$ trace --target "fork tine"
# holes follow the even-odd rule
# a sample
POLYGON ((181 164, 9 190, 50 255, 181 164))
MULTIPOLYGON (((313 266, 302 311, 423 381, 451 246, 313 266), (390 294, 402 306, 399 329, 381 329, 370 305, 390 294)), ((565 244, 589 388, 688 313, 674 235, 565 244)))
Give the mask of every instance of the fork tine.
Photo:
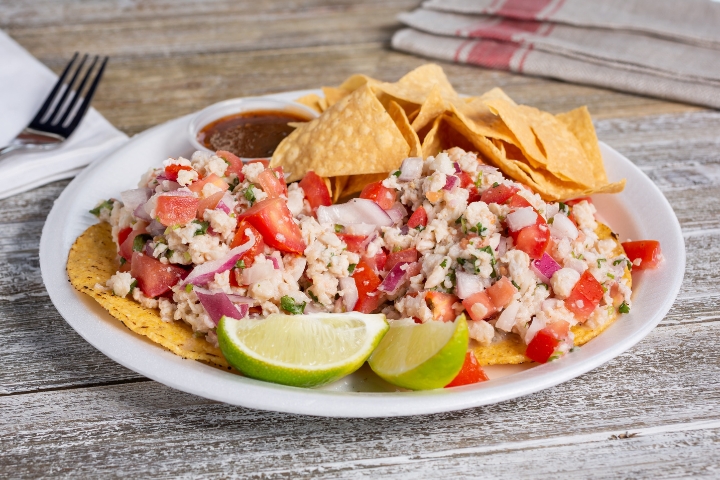
POLYGON ((63 72, 54 86, 53 89, 32 121, 31 124, 39 124, 41 120, 45 115, 48 109, 52 104, 53 100, 59 91, 72 66, 80 53, 76 52, 75 53, 72 58, 65 68, 63 72))
POLYGON ((45 123, 50 124, 54 124, 53 120, 62 110, 62 108, 68 97, 71 92, 79 74, 83 67, 89 55, 85 54, 82 59, 74 73, 71 79, 67 84, 67 87, 53 110, 45 123))
POLYGON ((81 96, 83 90, 94 68, 97 63, 99 57, 96 55, 93 60, 91 64, 88 68, 79 86, 75 90, 75 94, 66 109, 62 117, 57 124, 58 126, 62 128, 68 118, 73 111, 74 108, 81 96))
POLYGON ((82 103, 78 109, 70 124, 66 128, 66 137, 70 135, 76 128, 84 116, 89 107, 97 87, 102 77, 106 65, 108 61, 107 55, 103 60, 90 87, 87 92, 82 103))

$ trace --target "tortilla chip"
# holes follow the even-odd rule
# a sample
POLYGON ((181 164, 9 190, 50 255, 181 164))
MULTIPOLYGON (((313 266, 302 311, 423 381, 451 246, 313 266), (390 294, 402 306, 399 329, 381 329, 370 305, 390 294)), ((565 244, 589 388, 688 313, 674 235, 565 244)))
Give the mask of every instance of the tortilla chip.
POLYGON ((556 119, 564 125, 578 140, 592 166, 592 172, 597 185, 603 185, 608 182, 598 141, 591 117, 586 106, 583 106, 574 110, 556 115, 556 119))
POLYGON ((341 88, 331 87, 322 87, 323 92, 328 106, 329 107, 333 105, 343 98, 349 95, 351 92, 341 88))
POLYGON ((348 182, 351 176, 344 175, 330 178, 332 186, 331 193, 332 191, 332 199, 333 203, 337 203, 342 194, 344 189, 348 182))
POLYGON ((432 89, 429 94, 412 123, 412 127, 415 132, 417 132, 427 125, 432 123, 437 117, 445 112, 447 108, 445 100, 443 98, 439 87, 436 84, 432 89))
MULTIPOLYGON (((473 352, 481 365, 492 365, 517 364, 531 362, 525 355, 526 346, 517 334, 508 334, 505 339, 487 346, 474 347, 473 352)), ((616 310, 606 323, 596 328, 591 328, 583 323, 571 327, 574 337, 574 346, 584 345, 601 333, 617 320, 620 315, 616 310)), ((624 251, 615 233, 607 226, 599 222, 596 231, 600 239, 614 238, 617 247, 612 251, 614 256, 623 255, 624 251)), ((630 286, 632 281, 630 270, 626 267, 624 277, 630 286)))
POLYGON ((316 94, 309 94, 294 100, 295 102, 306 106, 318 112, 322 114, 323 110, 321 107, 319 101, 322 99, 316 94))
POLYGON ((378 174, 354 175, 349 177, 344 189, 341 195, 341 199, 344 199, 350 196, 361 192, 365 186, 371 183, 381 181, 387 178, 390 172, 385 172, 378 174))
POLYGON ((116 247, 112 239, 110 224, 100 223, 88 228, 75 242, 70 250, 67 265, 67 270, 70 281, 74 288, 96 300, 100 305, 132 331, 144 336, 181 357, 200 361, 226 370, 230 368, 219 348, 213 346, 202 337, 196 337, 191 327, 184 322, 163 322, 157 309, 147 309, 131 299, 114 296, 112 292, 95 290, 94 286, 98 283, 102 285, 118 270, 116 247))
POLYGON ((372 92, 369 86, 365 85, 339 101, 317 118, 296 129, 281 142, 275 151, 270 163, 272 167, 282 166, 286 174, 286 181, 290 183, 301 179, 307 171, 312 170, 319 175, 325 177, 389 172, 397 168, 408 155, 410 148, 399 129, 372 92))
POLYGON ((411 125, 402 107, 396 101, 391 101, 387 109, 388 113, 391 117, 407 142, 410 148, 408 156, 413 157, 422 155, 422 148, 417 134, 411 125))
POLYGON ((419 105, 424 103, 434 88, 438 88, 441 98, 450 101, 456 101, 458 96, 441 67, 435 64, 425 64, 408 73, 395 83, 381 82, 373 85, 373 89, 381 91, 398 99, 419 105))

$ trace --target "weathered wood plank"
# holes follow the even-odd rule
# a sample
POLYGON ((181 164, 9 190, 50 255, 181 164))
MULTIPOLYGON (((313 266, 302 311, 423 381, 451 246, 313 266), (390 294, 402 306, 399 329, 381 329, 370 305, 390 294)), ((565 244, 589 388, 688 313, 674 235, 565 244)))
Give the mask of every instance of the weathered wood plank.
POLYGON ((234 472, 248 475, 313 476, 325 473, 330 476, 365 474, 374 476, 407 472, 406 467, 414 463, 423 471, 472 472, 471 466, 496 465, 488 474, 500 473, 502 463, 517 465, 524 459, 545 457, 552 462, 528 462, 524 470, 531 476, 562 472, 579 476, 587 468, 598 469, 603 457, 593 451, 623 455, 613 463, 615 475, 627 468, 646 468, 648 460, 666 457, 672 441, 676 452, 665 460, 688 475, 710 464, 679 460, 701 453, 711 463, 718 439, 717 410, 720 404, 716 381, 720 366, 712 352, 720 322, 707 325, 674 325, 655 330, 638 347, 596 370, 564 384, 514 401, 454 413, 391 419, 323 419, 255 411, 219 404, 166 388, 154 382, 0 397, 0 406, 6 426, 0 433, 0 473, 13 464, 13 476, 32 477, 44 472, 75 476, 112 474, 120 476, 171 475, 213 476, 234 472), (610 440, 610 435, 646 429, 646 435, 632 441, 610 440), (713 423, 691 433, 698 421, 713 423))

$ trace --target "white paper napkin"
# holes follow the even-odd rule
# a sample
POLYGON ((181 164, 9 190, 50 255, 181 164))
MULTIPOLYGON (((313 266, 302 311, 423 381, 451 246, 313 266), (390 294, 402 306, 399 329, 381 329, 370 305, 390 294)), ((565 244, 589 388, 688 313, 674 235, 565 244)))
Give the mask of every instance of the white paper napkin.
MULTIPOLYGON (((84 167, 95 160, 103 158, 127 140, 127 136, 115 128, 100 114, 91 107, 74 133, 60 146, 50 150, 35 152, 19 150, 0 158, 0 199, 8 197, 54 181, 75 176, 84 167)), ((0 30, 0 147, 6 146, 34 117, 57 80, 57 76, 7 35, 0 30)), ((73 52, 68 52, 69 61, 73 52)))

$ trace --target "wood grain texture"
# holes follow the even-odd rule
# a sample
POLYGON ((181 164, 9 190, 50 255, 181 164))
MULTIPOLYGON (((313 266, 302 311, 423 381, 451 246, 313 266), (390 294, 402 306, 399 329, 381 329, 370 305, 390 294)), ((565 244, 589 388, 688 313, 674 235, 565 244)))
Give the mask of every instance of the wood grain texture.
MULTIPOLYGON (((0 478, 124 476, 310 478, 406 477, 541 478, 661 478, 720 475, 720 364, 717 353, 720 330, 720 161, 720 112, 606 90, 464 66, 442 64, 458 91, 476 95, 498 85, 516 100, 558 113, 585 104, 591 109, 599 137, 632 160, 657 184, 672 206, 683 228, 687 249, 687 267, 679 299, 659 326, 635 348, 597 369, 562 385, 513 401, 465 411, 397 419, 324 419, 256 411, 220 404, 159 385, 116 364, 90 346, 66 324, 50 302, 40 276, 37 247, 45 217, 68 181, 61 181, 0 201, 0 351, 0 478)), ((388 50, 389 38, 397 26, 396 13, 413 8, 418 0, 340 1, 170 0, 37 0, 0 3, 0 27, 56 72, 76 50, 104 53, 112 57, 93 106, 129 135, 227 98, 336 84, 357 71, 391 81, 427 60, 388 50)))

